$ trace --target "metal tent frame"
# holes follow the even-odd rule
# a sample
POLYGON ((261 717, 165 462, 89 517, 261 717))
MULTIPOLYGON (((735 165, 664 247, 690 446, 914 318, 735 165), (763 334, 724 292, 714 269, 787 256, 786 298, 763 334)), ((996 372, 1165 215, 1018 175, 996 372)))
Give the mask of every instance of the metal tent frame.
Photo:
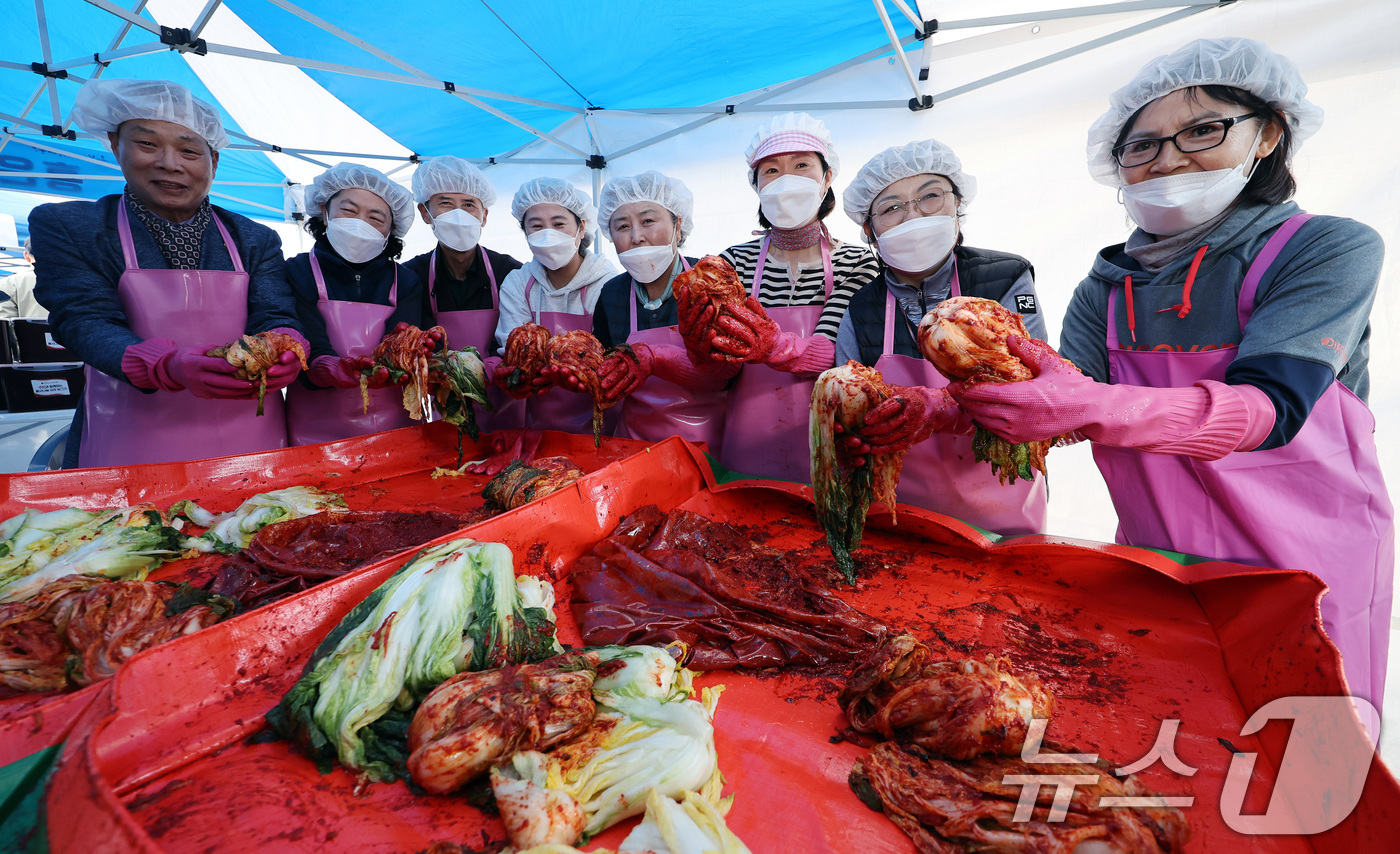
MULTIPOLYGON (((207 0, 192 21, 157 21, 143 0, 126 9, 109 0, 82 1, 113 16, 118 26, 104 51, 58 61, 52 57, 44 0, 33 0, 38 24, 41 61, 23 62, 15 58, 0 59, 0 68, 33 72, 42 79, 19 115, 0 112, 0 154, 16 137, 33 147, 111 169, 111 175, 82 175, 83 180, 123 180, 115 165, 89 156, 68 142, 97 137, 71 129, 72 117, 62 115, 57 87, 60 80, 76 85, 101 76, 111 63, 165 51, 177 51, 191 64, 212 53, 446 92, 499 121, 507 122, 534 136, 534 140, 498 155, 466 158, 482 166, 510 163, 590 167, 596 203, 603 169, 611 162, 733 114, 849 110, 929 110, 939 103, 1238 0, 1134 0, 952 21, 925 19, 904 0, 871 0, 889 42, 832 66, 776 86, 701 105, 611 110, 595 105, 577 106, 473 87, 440 78, 301 8, 290 0, 266 1, 403 73, 213 43, 201 37, 224 0, 207 0), (1038 37, 1049 22, 1095 19, 1169 9, 1163 14, 967 83, 930 94, 929 70, 932 62, 976 51, 1024 44, 1038 37), (841 71, 890 55, 913 96, 907 99, 773 103, 776 99, 841 71), (678 126, 609 152, 599 147, 597 124, 620 114, 651 116, 695 116, 678 126), (508 112, 511 103, 546 109, 565 115, 559 125, 546 131, 508 112), (559 132, 580 121, 587 132, 591 150, 586 151, 564 140, 559 132), (51 116, 49 125, 30 116, 46 95, 51 116), (956 41, 939 41, 940 34, 960 30, 985 31, 956 41), (152 34, 156 39, 121 47, 135 29, 152 34), (900 37, 888 6, 914 30, 900 37), (76 72, 90 68, 87 78, 76 72)), ((237 140, 230 149, 279 153, 324 167, 323 157, 396 162, 391 174, 410 167, 429 155, 302 149, 230 132, 237 140)), ((285 217, 286 211, 226 191, 241 186, 293 188, 297 183, 215 181, 223 190, 211 194, 285 217)), ((53 178, 51 173, 7 170, 0 164, 0 178, 53 178)))

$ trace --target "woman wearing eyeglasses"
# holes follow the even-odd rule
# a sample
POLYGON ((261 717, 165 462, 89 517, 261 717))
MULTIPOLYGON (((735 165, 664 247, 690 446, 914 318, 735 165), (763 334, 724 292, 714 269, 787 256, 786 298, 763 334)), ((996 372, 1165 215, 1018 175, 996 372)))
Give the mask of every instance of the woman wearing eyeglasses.
POLYGON ((863 166, 843 195, 843 207, 875 247, 883 273, 853 296, 836 337, 836 365, 852 360, 876 368, 899 393, 867 413, 859 438, 848 439, 857 453, 907 452, 897 493, 899 501, 939 512, 1006 535, 1041 533, 1046 519, 1046 488, 1044 478, 1002 486, 991 467, 972 458, 972 423, 948 392, 946 379, 920 355, 916 342, 917 324, 930 309, 949 297, 972 296, 995 300, 1022 316, 1030 334, 1044 339, 1046 326, 1038 311, 1031 264, 1020 256, 964 246, 960 221, 978 186, 949 147, 935 140, 921 140, 884 150, 863 166))
POLYGON ((1391 607, 1394 538, 1393 513, 1378 463, 1368 396, 1369 314, 1375 296, 1384 247, 1375 230, 1349 219, 1304 214, 1292 201, 1291 155, 1322 123, 1294 64, 1254 40, 1201 40, 1153 61, 1111 99, 1111 109, 1090 129, 1090 168, 1097 180, 1115 187, 1137 227, 1125 243, 1103 249, 1074 295, 1063 326, 1060 351, 1079 371, 1062 364, 1046 347, 1013 339, 1010 345, 1038 376, 1026 382, 954 391, 972 417, 1013 442, 1072 435, 1090 439, 1119 516, 1118 541, 1257 565, 1312 571, 1331 587, 1320 603, 1326 631, 1341 651, 1350 692, 1381 706, 1391 607))

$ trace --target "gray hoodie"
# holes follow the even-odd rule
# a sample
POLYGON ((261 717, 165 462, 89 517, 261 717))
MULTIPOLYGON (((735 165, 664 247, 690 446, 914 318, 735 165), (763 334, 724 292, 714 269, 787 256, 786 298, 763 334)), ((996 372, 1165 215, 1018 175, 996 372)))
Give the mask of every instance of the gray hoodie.
POLYGON ((1381 238, 1372 228, 1350 219, 1321 216, 1313 218, 1296 233, 1261 281, 1247 335, 1241 333, 1236 310, 1239 292, 1249 265, 1279 225, 1300 210, 1294 202, 1277 205, 1246 202, 1201 241, 1208 247, 1190 292, 1191 308, 1185 319, 1178 316, 1187 272, 1196 251, 1188 249, 1154 275, 1146 272, 1118 245, 1107 247, 1096 257, 1091 271, 1073 294, 1062 328, 1059 352, 1086 374, 1104 383, 1108 380, 1105 316, 1110 289, 1117 289, 1114 321, 1124 349, 1193 350, 1238 347, 1237 360, 1268 356, 1285 356, 1325 365, 1364 401, 1368 395, 1369 316, 1377 289, 1384 248, 1381 238), (1124 289, 1125 277, 1132 277, 1135 330, 1129 330, 1124 289))

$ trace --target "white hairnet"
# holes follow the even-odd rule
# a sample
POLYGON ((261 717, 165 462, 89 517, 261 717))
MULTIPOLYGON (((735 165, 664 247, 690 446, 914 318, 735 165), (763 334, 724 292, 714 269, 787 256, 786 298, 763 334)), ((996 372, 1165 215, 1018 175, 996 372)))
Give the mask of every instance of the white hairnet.
POLYGON ((754 168, 759 160, 772 155, 804 151, 815 151, 823 155, 833 174, 833 180, 839 172, 839 159, 832 143, 831 134, 822 121, 804 113, 793 112, 777 116, 760 126, 745 152, 745 160, 749 167, 749 180, 752 187, 757 188, 756 172, 754 168))
POLYGON ((1247 91, 1267 103, 1285 117, 1292 130, 1293 150, 1318 130, 1323 118, 1322 110, 1304 98, 1308 89, 1295 64, 1285 57, 1273 52, 1263 42, 1242 38, 1199 39, 1146 64, 1129 83, 1110 96, 1110 109, 1091 126, 1088 138, 1088 161, 1091 174, 1098 182, 1116 187, 1120 185, 1117 165, 1112 155, 1112 148, 1124 126, 1138 109, 1158 98, 1184 88, 1206 85, 1224 85, 1247 91))
POLYGON ((528 210, 537 204, 554 204, 562 206, 571 211, 583 221, 583 234, 593 231, 596 221, 596 210, 586 197, 570 183, 559 178, 541 177, 526 182, 517 189, 512 202, 512 216, 519 222, 523 221, 528 210))
POLYGON ((647 171, 637 175, 613 178, 603 187, 600 194, 599 217, 604 232, 611 238, 609 227, 610 219, 619 208, 630 203, 649 201, 657 204, 681 219, 679 243, 683 243, 693 230, 694 196, 684 183, 655 171, 647 171))
POLYGON ((400 237, 406 233, 413 224, 415 213, 415 203, 409 190, 391 180, 387 175, 373 168, 349 162, 341 162, 316 177, 305 193, 306 212, 310 216, 324 216, 324 207, 336 193, 346 189, 355 188, 367 190, 377 195, 391 207, 393 220, 391 236, 400 237))
POLYGON ((936 140, 927 139, 885 149, 861 167, 842 195, 843 207, 847 215, 859 225, 865 225, 871 206, 880 193, 897 181, 917 175, 939 175, 948 179, 954 186, 961 199, 958 209, 960 214, 976 195, 977 183, 973 176, 963 172, 960 160, 948 146, 936 140))
POLYGON ((489 209, 495 204, 496 196, 492 183, 479 168, 462 158, 446 155, 431 158, 420 163, 412 177, 412 187, 416 202, 425 205, 433 195, 448 193, 460 193, 478 198, 484 208, 489 209))
POLYGON ((201 137, 216 151, 229 145, 230 141, 223 128, 219 112, 211 105, 197 98, 185 86, 166 80, 96 79, 86 81, 77 95, 70 113, 71 121, 84 131, 105 139, 107 133, 116 132, 123 122, 136 119, 170 122, 188 128, 201 137))

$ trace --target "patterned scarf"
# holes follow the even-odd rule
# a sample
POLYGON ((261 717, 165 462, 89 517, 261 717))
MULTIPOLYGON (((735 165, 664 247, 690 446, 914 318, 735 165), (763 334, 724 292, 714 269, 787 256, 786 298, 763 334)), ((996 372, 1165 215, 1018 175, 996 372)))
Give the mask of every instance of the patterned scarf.
POLYGON ((140 221, 144 224, 159 247, 170 269, 201 269, 202 254, 201 245, 204 232, 211 222, 212 210, 209 198, 205 198, 195 216, 183 223, 173 223, 156 215, 143 204, 126 188, 123 196, 140 221))
POLYGON ((826 232, 824 223, 818 220, 808 225, 791 230, 774 228, 769 231, 754 231, 753 235, 771 235, 770 246, 785 251, 796 251, 817 245, 826 232))

